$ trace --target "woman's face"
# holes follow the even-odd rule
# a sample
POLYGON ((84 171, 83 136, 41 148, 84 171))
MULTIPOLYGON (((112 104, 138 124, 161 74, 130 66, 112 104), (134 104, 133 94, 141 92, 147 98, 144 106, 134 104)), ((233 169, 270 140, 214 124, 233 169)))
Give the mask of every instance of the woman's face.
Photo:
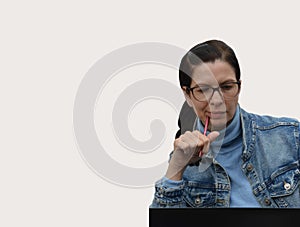
MULTIPOLYGON (((209 100, 201 102, 197 101, 191 93, 189 95, 185 93, 185 87, 183 88, 186 99, 188 103, 194 110, 204 125, 205 123, 206 117, 210 117, 209 127, 208 127, 210 131, 216 130, 220 130, 226 127, 231 121, 233 119, 238 102, 238 95, 233 98, 229 100, 228 99, 224 100, 220 93, 217 91, 214 92, 212 97, 209 100)), ((236 76, 233 68, 226 62, 220 60, 216 60, 215 62, 204 63, 200 65, 194 67, 192 74, 192 81, 190 87, 192 88, 198 85, 202 85, 209 86, 214 88, 218 87, 226 82, 236 82, 236 76)))

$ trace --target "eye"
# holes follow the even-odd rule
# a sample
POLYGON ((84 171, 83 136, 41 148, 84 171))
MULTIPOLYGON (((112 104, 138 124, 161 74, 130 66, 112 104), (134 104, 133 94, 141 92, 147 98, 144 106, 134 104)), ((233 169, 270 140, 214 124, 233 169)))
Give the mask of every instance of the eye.
POLYGON ((235 85, 231 83, 229 84, 225 84, 220 86, 222 90, 231 90, 234 86, 235 85))
POLYGON ((209 91, 210 89, 210 87, 208 86, 202 86, 198 88, 197 91, 198 92, 204 93, 209 91))

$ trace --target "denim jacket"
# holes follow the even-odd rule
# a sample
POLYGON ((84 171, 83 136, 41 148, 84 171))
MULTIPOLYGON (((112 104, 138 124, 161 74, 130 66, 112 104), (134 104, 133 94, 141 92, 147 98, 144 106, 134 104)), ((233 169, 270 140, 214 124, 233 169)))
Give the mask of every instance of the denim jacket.
MULTIPOLYGON (((241 122, 243 137, 243 152, 241 156, 242 162, 241 169, 248 179, 254 195, 259 204, 264 208, 291 208, 300 207, 300 171, 299 162, 300 158, 299 145, 299 123, 296 119, 280 117, 263 116, 247 112, 240 107, 241 122)), ((215 159, 212 164, 203 172, 199 173, 197 166, 187 166, 183 175, 183 180, 179 181, 174 181, 172 186, 164 184, 162 180, 156 181, 154 197, 150 208, 154 208, 209 207, 213 208, 220 207, 230 207, 230 199, 231 187, 229 177, 224 169, 215 159)), ((181 121, 186 118, 195 117, 191 109, 183 107, 180 118, 181 121)), ((180 130, 176 135, 176 137, 188 130, 193 130, 193 124, 180 124, 180 130)))

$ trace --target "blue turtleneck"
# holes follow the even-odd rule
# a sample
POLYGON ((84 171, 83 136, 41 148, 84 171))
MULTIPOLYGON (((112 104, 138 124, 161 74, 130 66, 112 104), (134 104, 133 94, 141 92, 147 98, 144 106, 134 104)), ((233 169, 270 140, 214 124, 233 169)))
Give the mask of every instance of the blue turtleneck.
MULTIPOLYGON (((242 135, 242 131, 240 115, 240 108, 238 104, 232 121, 225 129, 220 131, 220 135, 215 141, 211 143, 210 149, 214 153, 215 159, 226 171, 230 178, 231 184, 231 198, 230 207, 260 207, 253 194, 249 183, 241 168, 242 162, 241 157, 243 148, 242 135)), ((203 133, 204 129, 198 118, 196 128, 203 133)))

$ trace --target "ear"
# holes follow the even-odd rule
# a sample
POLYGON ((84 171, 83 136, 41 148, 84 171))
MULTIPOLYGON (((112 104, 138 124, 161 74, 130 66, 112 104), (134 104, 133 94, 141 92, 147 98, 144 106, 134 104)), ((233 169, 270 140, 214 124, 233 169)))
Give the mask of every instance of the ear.
POLYGON ((239 80, 240 84, 239 94, 240 94, 242 86, 242 80, 239 80))
POLYGON ((190 107, 193 107, 193 104, 191 99, 190 94, 187 93, 187 87, 185 86, 181 88, 183 89, 182 90, 185 97, 186 101, 190 107))

